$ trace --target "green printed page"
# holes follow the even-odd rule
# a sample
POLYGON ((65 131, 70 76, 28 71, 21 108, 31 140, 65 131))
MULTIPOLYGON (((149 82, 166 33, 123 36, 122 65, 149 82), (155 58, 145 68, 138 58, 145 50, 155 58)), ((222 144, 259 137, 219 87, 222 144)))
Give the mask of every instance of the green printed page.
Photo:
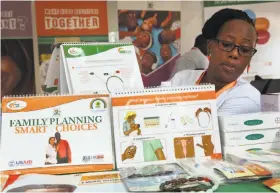
POLYGON ((132 44, 106 43, 77 43, 73 44, 62 44, 62 52, 64 61, 64 65, 69 92, 73 94, 94 93, 92 92, 105 93, 109 93, 127 88, 144 88, 141 75, 138 64, 134 47, 132 44))

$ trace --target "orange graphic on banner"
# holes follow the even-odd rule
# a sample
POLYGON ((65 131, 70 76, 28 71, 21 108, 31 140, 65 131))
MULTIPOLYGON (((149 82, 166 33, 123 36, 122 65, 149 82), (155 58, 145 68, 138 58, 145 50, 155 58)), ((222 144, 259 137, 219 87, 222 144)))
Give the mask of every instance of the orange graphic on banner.
POLYGON ((112 105, 115 106, 137 105, 149 104, 166 103, 180 102, 187 101, 204 100, 208 100, 215 99, 215 92, 213 91, 207 91, 203 92, 194 92, 182 93, 168 94, 148 95, 125 97, 113 98, 112 101, 112 105))
POLYGON ((36 20, 37 30, 38 36, 70 36, 95 35, 107 35, 108 33, 107 5, 107 1, 54 1, 50 2, 46 1, 35 1, 36 15, 36 20))
MULTIPOLYGON (((102 97, 109 97, 109 95, 105 94, 103 95, 81 95, 64 97, 54 96, 43 97, 39 97, 34 100, 31 96, 30 98, 26 97, 26 98, 21 97, 7 98, 3 98, 2 103, 2 112, 5 113, 26 112, 44 109, 49 108, 79 100, 85 99, 92 98, 92 99, 102 97), (15 108, 21 104, 22 104, 22 108, 15 108)), ((90 108, 90 103, 89 106, 90 108)))

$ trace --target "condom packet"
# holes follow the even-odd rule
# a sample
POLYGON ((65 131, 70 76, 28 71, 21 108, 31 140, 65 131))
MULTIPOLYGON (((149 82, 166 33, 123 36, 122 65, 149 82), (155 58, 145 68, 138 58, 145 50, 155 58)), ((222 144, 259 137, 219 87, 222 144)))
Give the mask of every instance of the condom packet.
POLYGON ((138 167, 129 167, 121 168, 119 169, 121 177, 127 189, 132 192, 158 191, 160 190, 159 188, 161 184, 167 181, 169 181, 175 178, 185 178, 189 176, 189 174, 180 166, 176 163, 166 163, 168 164, 146 165, 148 166, 138 167))

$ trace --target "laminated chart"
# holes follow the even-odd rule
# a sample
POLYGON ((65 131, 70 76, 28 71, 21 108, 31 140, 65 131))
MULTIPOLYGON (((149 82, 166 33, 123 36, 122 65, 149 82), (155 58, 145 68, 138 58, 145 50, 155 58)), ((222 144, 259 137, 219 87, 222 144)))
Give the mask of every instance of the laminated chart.
POLYGON ((114 133, 117 167, 124 167, 136 164, 142 165, 162 163, 184 158, 197 158, 199 159, 207 157, 221 158, 221 148, 218 124, 217 121, 217 114, 214 85, 204 85, 202 86, 196 86, 173 88, 153 88, 129 90, 129 89, 122 92, 114 92, 112 95, 113 119, 114 123, 114 133))
POLYGON ((102 43, 76 43, 74 44, 62 44, 61 51, 62 59, 61 64, 64 70, 61 72, 65 74, 65 80, 63 86, 62 84, 63 90, 67 90, 71 93, 81 94, 82 93, 94 93, 92 92, 110 93, 115 90, 120 90, 126 88, 143 88, 143 84, 137 60, 134 47, 132 44, 102 43))
POLYGON ((3 98, 2 109, 3 115, 2 124, 1 157, 0 168, 4 173, 11 174, 41 173, 42 174, 59 174, 79 172, 98 171, 110 170, 114 168, 114 159, 112 147, 111 137, 110 106, 109 95, 99 95, 95 95, 47 96, 15 97, 3 98))

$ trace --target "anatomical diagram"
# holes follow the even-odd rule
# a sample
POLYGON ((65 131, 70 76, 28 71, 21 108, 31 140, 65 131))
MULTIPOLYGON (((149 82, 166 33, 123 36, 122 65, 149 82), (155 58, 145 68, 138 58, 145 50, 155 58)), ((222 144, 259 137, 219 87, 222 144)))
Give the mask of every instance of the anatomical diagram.
POLYGON ((186 158, 195 157, 195 152, 194 141, 193 137, 183 137, 181 138, 175 138, 174 141, 174 146, 175 156, 177 159, 186 158))

